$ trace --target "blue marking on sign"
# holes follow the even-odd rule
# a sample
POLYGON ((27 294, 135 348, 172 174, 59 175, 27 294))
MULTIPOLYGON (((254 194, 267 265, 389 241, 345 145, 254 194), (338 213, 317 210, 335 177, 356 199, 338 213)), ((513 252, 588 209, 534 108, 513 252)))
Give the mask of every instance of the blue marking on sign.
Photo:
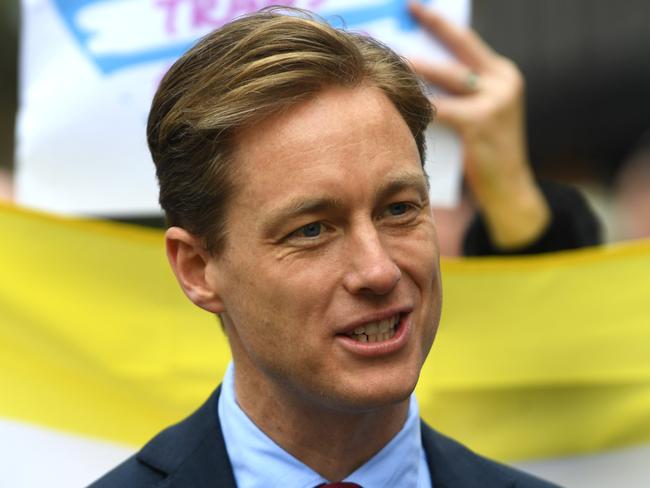
MULTIPOLYGON (((172 60, 180 56, 193 45, 195 41, 169 44, 155 48, 125 54, 121 53, 113 55, 93 53, 89 48, 89 43, 95 33, 82 29, 76 18, 82 10, 94 4, 114 2, 116 0, 53 0, 66 26, 73 36, 86 56, 91 59, 101 72, 106 75, 134 65, 163 60, 167 59, 172 60)), ((349 28, 388 18, 396 19, 400 30, 406 32, 417 29, 417 25, 408 12, 406 6, 406 0, 388 0, 383 3, 372 6, 351 7, 340 11, 332 11, 322 8, 320 12, 333 26, 349 28)))

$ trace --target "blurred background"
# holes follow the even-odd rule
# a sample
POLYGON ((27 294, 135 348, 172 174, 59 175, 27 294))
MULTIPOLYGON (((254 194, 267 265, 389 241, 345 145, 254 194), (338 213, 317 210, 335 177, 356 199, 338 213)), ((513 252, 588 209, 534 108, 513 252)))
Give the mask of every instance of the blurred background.
MULTIPOLYGON (((493 48, 517 63, 526 78, 527 121, 531 158, 536 174, 541 178, 575 183, 583 189, 605 225, 605 241, 622 240, 650 235, 650 219, 644 218, 650 212, 650 67, 650 4, 645 0, 628 0, 622 3, 599 0, 545 1, 523 0, 493 0, 473 2, 472 25, 493 48)), ((14 130, 17 105, 18 55, 20 28, 19 0, 5 0, 0 5, 0 198, 12 199, 11 176, 14 165, 14 130)), ((155 216, 144 215, 131 220, 150 224, 160 222, 155 216)))
POLYGON ((11 199, 10 174, 13 168, 14 152, 14 136, 15 116, 17 105, 17 60, 19 21, 19 0, 10 0, 0 3, 0 199, 11 199))

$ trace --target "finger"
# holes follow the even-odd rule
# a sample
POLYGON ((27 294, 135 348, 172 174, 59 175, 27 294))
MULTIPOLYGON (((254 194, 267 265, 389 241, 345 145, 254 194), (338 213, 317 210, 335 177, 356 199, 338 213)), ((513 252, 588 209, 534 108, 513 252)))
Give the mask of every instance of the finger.
POLYGON ((431 102, 436 109, 435 121, 454 128, 460 133, 473 123, 473 118, 475 115, 475 104, 464 98, 448 98, 442 97, 438 98, 434 97, 431 102))
POLYGON ((465 66, 458 63, 434 64, 430 62, 414 59, 411 63, 415 71, 428 82, 452 94, 470 94, 476 92, 478 88, 477 83, 479 82, 478 75, 465 66))
POLYGON ((411 13, 420 24, 443 44, 460 60, 471 68, 479 71, 488 65, 493 60, 495 53, 473 30, 460 27, 446 20, 441 16, 417 1, 409 0, 408 7, 411 13))

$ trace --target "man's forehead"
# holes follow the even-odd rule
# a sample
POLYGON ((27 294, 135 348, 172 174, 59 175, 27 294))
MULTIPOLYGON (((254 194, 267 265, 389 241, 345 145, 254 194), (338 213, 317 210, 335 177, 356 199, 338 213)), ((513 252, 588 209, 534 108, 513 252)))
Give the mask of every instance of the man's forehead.
POLYGON ((313 98, 293 107, 281 114, 276 114, 240 131, 236 139, 233 160, 237 190, 231 204, 246 212, 239 217, 255 221, 264 228, 271 229, 297 216, 329 212, 341 214, 354 208, 372 209, 384 196, 408 187, 417 193, 420 200, 427 200, 427 185, 415 140, 404 120, 382 91, 372 86, 361 86, 353 88, 340 87, 321 92, 313 98))
MULTIPOLYGON (((242 147, 241 142, 255 138, 273 138, 275 144, 291 145, 309 137, 314 133, 321 133, 325 130, 332 131, 335 127, 342 131, 349 130, 349 126, 338 124, 339 121, 345 120, 347 124, 356 122, 368 126, 395 120, 405 124, 401 115, 380 88, 368 83, 363 84, 351 87, 336 85, 325 87, 319 91, 297 102, 286 105, 283 109, 258 119, 235 131, 235 146, 236 150, 242 147)), ((328 143, 328 139, 321 139, 317 150, 328 143)))

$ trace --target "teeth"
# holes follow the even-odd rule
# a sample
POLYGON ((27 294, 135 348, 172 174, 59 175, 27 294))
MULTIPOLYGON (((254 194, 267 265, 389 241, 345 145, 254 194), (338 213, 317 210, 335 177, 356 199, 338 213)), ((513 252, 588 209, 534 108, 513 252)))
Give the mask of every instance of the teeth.
POLYGON ((399 322, 400 315, 398 314, 393 317, 358 327, 352 332, 347 335, 359 342, 370 343, 385 341, 395 336, 395 328, 399 322))
POLYGON ((378 331, 383 334, 384 333, 388 332, 389 329, 392 325, 392 319, 389 319, 379 322, 378 327, 378 331))

